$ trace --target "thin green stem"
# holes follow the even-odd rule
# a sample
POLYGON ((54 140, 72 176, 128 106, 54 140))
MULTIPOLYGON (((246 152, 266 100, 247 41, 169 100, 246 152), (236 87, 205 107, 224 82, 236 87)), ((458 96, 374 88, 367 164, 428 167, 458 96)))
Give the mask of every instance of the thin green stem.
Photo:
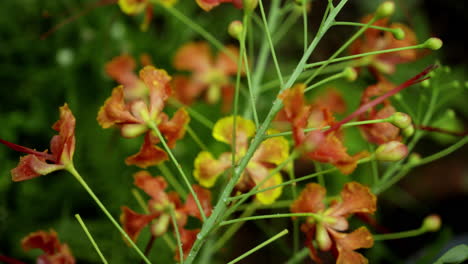
POLYGON ((229 262, 228 263, 228 264, 232 264, 236 263, 255 252, 269 244, 287 234, 288 234, 288 230, 286 229, 284 229, 284 230, 262 243, 250 250, 233 260, 229 262))
MULTIPOLYGON (((288 208, 293 202, 293 200, 283 200, 281 201, 275 201, 274 203, 266 205, 262 204, 260 204, 256 205, 256 208, 259 209, 279 209, 288 208)), ((247 210, 250 206, 252 204, 244 204, 237 207, 235 211, 243 211, 247 210)))
MULTIPOLYGON (((305 90, 305 92, 307 92, 315 88, 319 87, 324 84, 330 82, 344 77, 344 72, 341 72, 337 73, 317 82, 312 85, 307 87, 305 90)), ((309 83, 305 82, 306 85, 309 83)))
MULTIPOLYGON (((222 236, 217 240, 213 247, 213 251, 217 251, 222 248, 229 239, 231 239, 234 234, 241 228, 244 223, 245 222, 239 222, 232 225, 225 231, 224 231, 222 236)), ((259 206, 259 204, 255 203, 253 203, 248 205, 247 209, 240 215, 240 218, 248 217, 252 215, 256 210, 259 206)))
POLYGON ((69 164, 66 168, 67 171, 71 173, 74 177, 83 187, 88 193, 98 206, 104 213, 112 223, 129 243, 138 254, 147 264, 151 264, 151 263, 143 253, 136 245, 133 241, 122 228, 118 223, 112 216, 106 208, 81 176, 76 170, 73 165, 74 164, 69 164))
POLYGON ((185 199, 187 195, 187 191, 181 186, 179 182, 171 171, 166 165, 165 163, 161 163, 157 165, 157 167, 160 171, 164 177, 179 195, 184 199, 185 199))
MULTIPOLYGON (((371 124, 386 122, 390 122, 391 118, 386 118, 382 119, 378 119, 359 121, 353 122, 349 122, 341 126, 344 127, 342 128, 348 127, 364 125, 371 124)), ((287 131, 285 132, 278 133, 267 135, 266 134, 265 139, 282 136, 290 136, 292 135, 292 131, 287 131)), ((325 127, 317 128, 310 128, 304 129, 304 132, 308 132, 312 131, 319 130, 319 129, 324 131, 330 128, 330 126, 323 126, 325 127)))
POLYGON ((200 149, 204 151, 208 151, 208 149, 206 145, 204 144, 198 136, 193 130, 190 126, 187 126, 186 128, 188 133, 190 136, 194 141, 200 148, 200 149))
POLYGON ((340 62, 344 61, 363 57, 367 56, 383 54, 388 53, 401 51, 413 49, 425 48, 426 44, 422 43, 417 45, 403 47, 399 48, 387 49, 377 51, 373 51, 359 54, 351 55, 338 58, 334 58, 326 61, 322 61, 309 64, 306 65, 306 68, 311 68, 319 66, 327 65, 331 63, 340 62))
MULTIPOLYGON (((334 23, 334 25, 339 26, 353 26, 362 27, 367 25, 367 24, 355 22, 346 22, 338 21, 334 23)), ((391 28, 372 25, 371 25, 367 27, 369 28, 378 29, 378 30, 387 31, 393 33, 398 29, 396 28, 391 28)))
MULTIPOLYGON (((377 184, 379 181, 379 177, 378 164, 376 160, 374 159, 373 159, 370 164, 371 168, 372 175, 373 185, 377 184)), ((375 148, 372 144, 368 143, 368 148, 371 153, 374 153, 375 149, 375 148)))
MULTIPOLYGON (((323 174, 319 174, 321 175, 318 175, 317 180, 319 185, 324 186, 322 187, 326 188, 324 175, 323 174)), ((320 162, 314 161, 313 162, 315 169, 315 171, 318 172, 322 171, 322 164, 320 162)))
POLYGON ((293 264, 301 262, 304 259, 308 256, 310 250, 306 247, 302 249, 297 253, 295 254, 285 263, 288 264, 293 264))
POLYGON ((289 16, 286 19, 281 25, 272 37, 272 39, 274 44, 278 43, 291 28, 297 21, 301 14, 300 12, 291 12, 289 16))
POLYGON ((240 222, 248 221, 252 220, 269 219, 277 218, 296 217, 317 217, 317 214, 311 213, 283 213, 285 214, 280 214, 262 215, 240 218, 230 220, 222 221, 220 224, 220 226, 232 224, 240 222))
POLYGON ((303 20, 303 36, 304 52, 306 52, 308 45, 308 27, 307 10, 307 6, 308 2, 309 1, 305 0, 303 2, 302 14, 303 20))
POLYGON ((263 0, 259 0, 258 3, 260 10, 261 15, 264 25, 264 30, 267 37, 268 43, 269 44, 271 53, 274 63, 278 78, 280 81, 282 87, 284 83, 281 71, 276 54, 268 25, 268 22, 265 13, 263 5, 263 0))
POLYGON ((390 240, 406 238, 418 236, 423 234, 427 232, 427 229, 424 227, 420 227, 420 228, 412 230, 395 233, 385 234, 377 234, 372 235, 374 240, 375 241, 379 241, 390 240))
POLYGON ((89 231, 86 226, 79 214, 75 214, 75 217, 78 221, 93 246, 104 264, 106 264, 108 263, 104 256, 103 255, 94 239, 89 231))
POLYGON ((193 189, 188 178, 182 168, 180 164, 173 154, 172 151, 167 144, 164 137, 161 133, 156 125, 153 120, 148 120, 146 123, 149 128, 154 132, 159 139, 165 150, 176 167, 183 179, 193 197, 200 212, 201 216, 204 222, 206 219, 206 217, 204 213, 203 207, 202 207, 197 195, 193 189))
POLYGON ((173 208, 170 209, 170 214, 173 226, 175 232, 176 238, 177 243, 179 252, 180 263, 184 263, 184 255, 182 245, 181 238, 178 225, 177 223, 177 219, 173 208))
POLYGON ((183 107, 186 109, 190 116, 209 129, 212 130, 214 126, 214 124, 211 120, 207 119, 204 115, 194 110, 194 109, 183 104, 176 99, 174 98, 170 98, 168 102, 172 105, 176 107, 183 107))

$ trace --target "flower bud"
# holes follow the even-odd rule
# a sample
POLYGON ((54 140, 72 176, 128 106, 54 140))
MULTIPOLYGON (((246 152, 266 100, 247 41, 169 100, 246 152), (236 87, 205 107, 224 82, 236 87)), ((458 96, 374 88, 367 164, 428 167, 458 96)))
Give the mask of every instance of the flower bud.
POLYGON ((427 88, 429 87, 431 83, 429 79, 427 79, 423 81, 422 80, 421 85, 422 87, 427 88))
POLYGON ((403 40, 405 37, 405 32, 400 28, 395 28, 392 33, 395 39, 399 40, 403 40))
POLYGON ((386 1, 382 3, 378 8, 375 15, 377 19, 388 17, 392 15, 394 13, 395 9, 395 4, 391 1, 386 1))
POLYGON ((318 245, 318 247, 323 251, 327 251, 331 249, 332 243, 331 239, 326 229, 321 222, 317 224, 316 237, 316 241, 318 245))
POLYGON ((392 119, 391 123, 397 127, 401 129, 404 129, 408 127, 412 124, 412 120, 410 116, 408 114, 400 112, 397 112, 392 115, 392 119))
POLYGON ((434 232, 439 230, 441 226, 441 219, 439 215, 435 214, 431 214, 424 219, 422 226, 425 230, 430 232, 434 232))
POLYGON ((344 69, 342 73, 344 78, 349 81, 351 82, 356 80, 357 78, 357 71, 355 69, 351 67, 348 67, 344 69))
POLYGON ((415 129, 413 125, 411 125, 402 130, 404 136, 409 137, 411 137, 414 133, 415 129))
POLYGON ((230 23, 228 27, 228 32, 230 36, 240 41, 243 30, 243 25, 241 21, 237 20, 235 20, 230 23))
POLYGON ((398 141, 390 141, 379 146, 375 152, 375 156, 377 160, 382 161, 386 161, 390 162, 394 161, 398 161, 406 157, 408 153, 408 148, 402 143, 398 141))
POLYGON ((408 164, 412 165, 416 165, 420 162, 421 158, 420 154, 416 153, 412 152, 408 158, 408 164))
POLYGON ((133 138, 138 136, 142 134, 148 130, 148 128, 146 125, 140 124, 125 124, 121 126, 121 135, 126 138, 133 138))
POLYGON ((438 38, 433 37, 431 38, 430 38, 424 42, 424 46, 429 49, 434 50, 436 50, 440 49, 443 45, 443 44, 442 40, 438 38))
POLYGON ((258 4, 258 0, 243 0, 244 10, 248 12, 250 12, 254 10, 257 6, 258 4))

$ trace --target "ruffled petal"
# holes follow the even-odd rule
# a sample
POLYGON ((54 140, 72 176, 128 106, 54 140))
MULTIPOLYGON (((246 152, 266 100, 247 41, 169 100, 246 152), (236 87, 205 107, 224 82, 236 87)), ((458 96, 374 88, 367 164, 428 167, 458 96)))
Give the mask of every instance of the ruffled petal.
POLYGON ((264 162, 273 164, 278 165, 284 162, 288 158, 289 154, 289 142, 283 137, 272 137, 274 138, 269 138, 261 143, 259 147, 254 154, 252 160, 260 162, 264 162))
POLYGON ((42 230, 35 232, 29 234, 29 235, 22 239, 21 244, 24 251, 28 251, 32 249, 41 249, 45 253, 50 255, 55 253, 60 247, 60 242, 58 238, 57 234, 53 229, 48 232, 42 230))
POLYGON ((136 86, 139 81, 138 77, 134 71, 136 67, 136 63, 132 56, 125 54, 113 58, 112 60, 105 65, 105 70, 108 75, 113 79, 120 84, 122 84, 125 88, 132 87, 136 86))
POLYGON ((323 201, 325 198, 326 193, 326 189, 320 185, 315 183, 310 183, 306 185, 304 190, 300 193, 299 197, 295 200, 291 206, 291 212, 296 213, 308 212, 315 213, 319 212, 324 210, 325 208, 323 201))
POLYGON ((171 78, 166 71, 161 69, 157 69, 153 66, 145 66, 140 72, 140 78, 148 88, 150 97, 149 101, 149 110, 152 118, 156 118, 156 117, 162 110, 164 108, 165 102, 171 94, 171 90, 170 83, 171 78))
POLYGON ((158 127, 160 131, 165 137, 167 139, 167 143, 170 148, 174 148, 176 141, 184 137, 186 130, 186 128, 190 120, 190 117, 187 111, 183 108, 179 108, 173 116, 171 120, 164 120, 160 123, 158 127))
POLYGON ((289 122, 292 128, 294 141, 296 146, 301 145, 305 139, 305 135, 302 129, 306 128, 309 115, 310 111, 310 106, 307 106, 305 102, 304 95, 305 84, 297 84, 292 87, 288 89, 281 93, 279 97, 283 102, 284 106, 279 116, 281 116, 286 119, 285 121, 289 122))
MULTIPOLYGON (((211 192, 207 189, 205 189, 200 186, 196 185, 192 185, 192 187, 198 198, 200 202, 204 212, 205 216, 208 217, 211 215, 212 209, 211 196, 211 192)), ((187 197, 184 208, 185 209, 184 211, 189 215, 196 217, 201 220, 202 220, 202 218, 200 212, 192 194, 189 194, 187 197)))
POLYGON ((165 191, 167 187, 167 183, 163 177, 153 177, 149 172, 145 171, 140 171, 134 174, 134 184, 138 187, 144 191, 150 196, 151 196, 154 202, 161 204, 166 203, 169 199, 165 191))
MULTIPOLYGON (((256 194, 256 198, 257 198, 259 202, 265 205, 271 204, 275 201, 281 196, 283 187, 281 186, 273 189, 256 194)), ((261 186, 260 189, 263 189, 281 184, 283 182, 282 177, 280 173, 277 173, 274 175, 261 186)))
MULTIPOLYGON (((213 66, 213 60, 210 49, 209 45, 205 42, 192 42, 184 45, 177 51, 174 60, 174 67, 178 70, 183 70, 190 71, 196 73, 204 73, 210 70, 213 66)), ((201 1, 205 3, 214 3, 215 1, 204 0, 198 0, 199 5, 201 1)))
POLYGON ((21 181, 32 179, 39 176, 48 174, 55 171, 60 170, 65 168, 65 166, 60 164, 51 164, 47 163, 45 158, 30 154, 25 156, 21 157, 18 166, 11 170, 12 177, 12 181, 16 182, 21 181))
MULTIPOLYGON (((248 139, 255 134, 255 124, 250 120, 245 119, 237 115, 236 122, 236 149, 238 155, 243 155, 242 152, 246 150, 248 139)), ((231 145, 232 143, 234 116, 228 116, 217 121, 214 126, 213 131, 213 137, 217 140, 231 145)))
POLYGON ((112 95, 105 101, 103 106, 99 109, 97 120, 100 125, 104 128, 108 128, 116 124, 135 123, 141 123, 141 121, 134 117, 131 113, 129 107, 125 104, 124 97, 123 86, 119 86, 113 89, 112 95))
MULTIPOLYGON (((221 51, 218 56, 215 63, 215 68, 218 70, 222 71, 226 76, 235 75, 237 74, 238 68, 237 64, 239 53, 239 52, 238 48, 232 45, 227 45, 229 46, 225 46, 226 50, 221 51), (231 53, 231 56, 227 55, 231 53), (231 57, 233 55, 234 59, 231 57)), ((241 73, 243 73, 246 71, 242 68, 241 73)))
POLYGON ((345 185, 341 193, 342 202, 335 204, 331 209, 330 215, 337 216, 347 216, 351 214, 358 213, 366 213, 371 214, 376 211, 376 206, 377 200, 376 196, 372 193, 368 187, 356 182, 350 182, 345 185))
MULTIPOLYGON (((388 122, 381 123, 371 124, 360 126, 362 132, 363 132, 364 136, 369 142, 374 143, 380 145, 392 141, 401 141, 400 130, 399 128, 388 122)), ((386 105, 375 113, 375 115, 371 115, 373 116, 368 119, 382 119, 387 118, 393 115, 396 111, 394 107, 390 105, 386 105)))
POLYGON ((141 168, 146 168, 150 166, 156 165, 168 159, 167 153, 162 149, 157 146, 152 142, 151 137, 148 132, 145 137, 144 141, 138 153, 135 154, 126 158, 125 163, 128 165, 135 165, 141 168))
MULTIPOLYGON (((184 259, 186 258, 190 251, 193 245, 197 239, 197 234, 199 233, 200 229, 190 230, 183 228, 179 228, 180 238, 181 238, 182 250, 184 255, 184 259)), ((175 260, 180 262, 180 255, 179 250, 176 250, 175 260)))
POLYGON ((51 149, 52 155, 56 156, 56 161, 61 164, 66 165, 72 161, 75 148, 75 125, 76 121, 74 116, 66 103, 64 106, 60 107, 60 119, 51 127, 55 130, 59 132, 59 135, 54 136, 51 141, 51 149))
POLYGON ((217 179, 225 170, 231 166, 229 159, 222 155, 219 160, 214 159, 211 153, 204 151, 199 153, 194 162, 194 170, 193 174, 195 179, 204 187, 208 188, 212 187, 215 183, 217 179))
POLYGON ((368 260, 361 254, 353 250, 364 248, 369 248, 373 246, 374 241, 371 233, 365 227, 361 227, 349 234, 341 233, 332 231, 332 235, 336 244, 336 248, 338 252, 337 264, 367 264, 368 260))
POLYGON ((136 213, 136 212, 125 206, 121 207, 122 212, 120 216, 120 221, 122 224, 123 228, 128 235, 133 241, 137 241, 136 240, 142 229, 148 225, 157 215, 149 215, 136 213))
POLYGON ((187 78, 183 76, 175 76, 172 83, 174 90, 174 95, 178 100, 184 104, 188 105, 192 103, 207 87, 206 85, 198 81, 195 81, 191 79, 187 78))

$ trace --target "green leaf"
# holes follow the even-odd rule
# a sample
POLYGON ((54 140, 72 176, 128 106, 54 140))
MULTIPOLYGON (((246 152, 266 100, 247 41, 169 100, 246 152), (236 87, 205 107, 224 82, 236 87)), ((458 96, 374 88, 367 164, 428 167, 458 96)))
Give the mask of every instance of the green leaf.
POLYGON ((444 255, 437 260, 434 264, 444 264, 448 263, 453 264, 461 263, 468 259, 468 247, 465 243, 460 245, 456 246, 447 251, 444 255))

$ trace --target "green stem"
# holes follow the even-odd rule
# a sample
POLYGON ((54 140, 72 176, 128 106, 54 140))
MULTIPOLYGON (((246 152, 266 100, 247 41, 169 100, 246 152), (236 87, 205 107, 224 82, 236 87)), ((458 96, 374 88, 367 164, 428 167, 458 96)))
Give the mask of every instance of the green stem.
MULTIPOLYGON (((371 164, 371 169, 372 175, 373 185, 376 185, 379 181, 379 177, 378 164, 376 160, 374 159, 372 159, 371 164)), ((375 147, 371 144, 368 141, 367 145, 370 152, 373 153, 375 152, 375 147)))
POLYGON ((252 220, 269 219, 277 218, 296 217, 317 217, 317 214, 311 213, 286 213, 284 214, 280 214, 262 215, 247 217, 223 221, 220 224, 220 226, 232 224, 240 222, 248 221, 252 220))
POLYGON ((228 264, 232 264, 236 263, 241 260, 255 252, 269 244, 287 234, 288 234, 288 230, 286 229, 284 229, 284 230, 262 243, 250 250, 233 260, 229 262, 228 263, 228 264))
POLYGON ((176 237, 179 253, 180 259, 180 263, 184 263, 184 255, 182 245, 181 238, 178 225, 177 226, 177 221, 175 213, 173 208, 170 209, 170 214, 172 222, 176 237))
POLYGON ((200 212, 201 216, 204 222, 206 219, 206 217, 204 213, 203 207, 202 207, 197 195, 193 189, 188 178, 182 168, 180 164, 175 157, 172 152, 172 151, 167 144, 164 137, 163 136, 156 125, 153 120, 148 120, 146 123, 149 128, 156 134, 164 148, 170 157, 183 179, 193 197, 200 212))
POLYGON ((303 35, 304 49, 304 53, 307 49, 308 45, 308 36, 307 38, 308 33, 308 29, 307 10, 307 4, 308 4, 307 0, 304 0, 303 3, 302 13, 303 21, 303 35))
POLYGON ((387 234, 372 235, 375 242, 376 241, 380 241, 397 239, 413 237, 421 235, 427 232, 427 229, 423 227, 420 227, 420 228, 412 230, 395 233, 387 234))
MULTIPOLYGON (((256 134, 252 140, 245 156, 241 159, 232 176, 221 194, 217 203, 214 208, 211 215, 203 225, 186 260, 186 264, 191 264, 194 260, 208 235, 217 225, 227 209, 226 200, 230 195, 236 184, 254 153, 261 143, 267 130, 275 115, 282 107, 281 99, 277 98, 273 103, 273 105, 262 124, 258 129, 256 134)), ((336 16, 347 2, 349 0, 341 0, 335 8, 331 12, 324 24, 319 30, 316 36, 311 43, 309 47, 299 62, 293 73, 285 85, 281 88, 280 93, 293 85, 297 78, 304 69, 306 62, 317 45, 331 26, 336 16)))
POLYGON ((248 87, 250 99, 254 120, 256 127, 260 126, 259 125, 259 120, 257 111, 256 106, 256 102, 255 95, 254 95, 252 83, 248 60, 247 54, 244 50, 243 57, 244 55, 244 61, 243 65, 245 65, 246 70, 246 74, 248 87))
MULTIPOLYGON (((289 207, 293 202, 293 200, 283 200, 281 201, 275 201, 274 203, 266 205, 262 204, 257 204, 256 207, 258 209, 276 209, 289 208, 289 207)), ((251 205, 252 204, 244 204, 237 207, 235 211, 244 211, 248 209, 251 205)))
POLYGON ((98 206, 104 213, 112 223, 129 243, 140 256, 147 264, 151 264, 151 263, 143 253, 136 245, 133 241, 122 228, 112 216, 96 195, 94 193, 81 176, 75 169, 73 164, 69 164, 66 168, 66 170, 72 174, 75 178, 83 187, 88 193, 98 206))
POLYGON ((176 99, 174 98, 170 98, 168 102, 172 105, 176 107, 183 107, 186 109, 190 116, 209 129, 212 130, 214 126, 214 123, 210 120, 206 118, 203 114, 199 113, 192 108, 184 105, 176 99))
MULTIPOLYGON (((345 124, 342 125, 343 128, 348 127, 364 125, 371 124, 386 122, 388 122, 393 118, 389 117, 391 118, 378 119, 359 121, 353 122, 349 122, 345 124)), ((285 132, 278 133, 267 135, 266 134, 265 139, 282 136, 290 136, 292 135, 292 131, 287 131, 285 132)), ((317 128, 310 128, 304 129, 304 132, 308 132, 312 131, 319 130, 319 129, 324 131, 330 128, 330 126, 323 126, 325 127, 317 128)))
POLYGON ((164 176, 164 177, 174 189, 181 197, 181 198, 185 199, 187 195, 187 191, 181 186, 179 182, 168 167, 167 167, 165 163, 161 163, 157 165, 157 167, 164 176))
MULTIPOLYGON (((341 26, 352 26, 363 27, 367 25, 367 24, 355 22, 346 22, 338 21, 334 23, 334 25, 341 26)), ((378 30, 387 31, 393 33, 398 29, 396 28, 391 28, 372 25, 371 25, 367 27, 369 28, 378 29, 378 30)))
POLYGON ((190 126, 186 126, 188 127, 186 128, 188 133, 194 141, 200 148, 200 149, 204 151, 208 151, 208 149, 207 147, 201 140, 198 136, 193 130, 190 126))
POLYGON ((81 218, 79 214, 75 214, 75 217, 78 221, 93 246, 104 264, 105 264, 109 263, 107 261, 100 250, 94 239, 87 228, 85 224, 81 218))
POLYGON ((293 264, 301 262, 304 259, 309 255, 309 251, 311 251, 306 247, 300 251, 292 256, 286 263, 287 264, 293 264))
MULTIPOLYGON (((319 87, 324 84, 330 82, 344 77, 344 72, 340 72, 338 73, 337 73, 315 83, 314 84, 307 87, 304 92, 307 92, 315 88, 319 87)), ((305 82, 306 86, 308 83, 309 82, 305 82)))
POLYGON ((275 33, 272 40, 274 44, 278 43, 278 41, 282 39, 284 36, 291 28, 297 21, 301 14, 300 12, 291 12, 289 16, 286 19, 281 25, 275 33))
POLYGON ((369 52, 358 54, 336 58, 325 61, 317 62, 309 64, 306 65, 306 68, 311 68, 319 66, 327 65, 330 63, 340 62, 344 61, 363 57, 368 56, 381 54, 395 52, 413 49, 425 48, 426 44, 423 43, 421 44, 399 48, 387 49, 376 51, 369 52))

